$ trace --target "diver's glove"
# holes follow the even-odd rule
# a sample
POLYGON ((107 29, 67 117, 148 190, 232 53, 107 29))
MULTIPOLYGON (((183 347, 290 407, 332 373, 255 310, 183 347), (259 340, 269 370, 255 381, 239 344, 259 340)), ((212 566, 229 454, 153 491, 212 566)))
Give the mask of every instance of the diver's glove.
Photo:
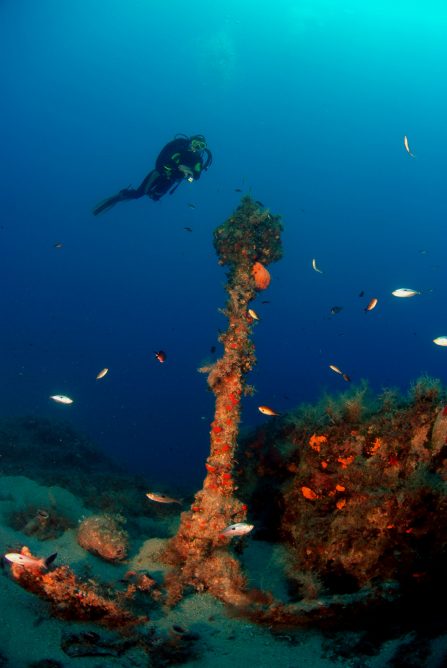
POLYGON ((184 165, 180 164, 178 167, 179 171, 183 173, 185 179, 189 182, 193 182, 194 179, 192 170, 188 167, 184 165))

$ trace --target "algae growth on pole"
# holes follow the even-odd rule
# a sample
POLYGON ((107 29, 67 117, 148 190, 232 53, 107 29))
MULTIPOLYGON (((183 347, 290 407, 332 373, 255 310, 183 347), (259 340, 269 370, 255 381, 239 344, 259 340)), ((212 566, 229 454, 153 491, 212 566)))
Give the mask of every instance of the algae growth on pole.
POLYGON ((246 383, 246 376, 253 367, 256 360, 251 338, 253 319, 248 313, 249 304, 256 298, 257 291, 266 289, 270 282, 270 274, 264 266, 281 258, 282 252, 280 235, 282 228, 279 217, 273 215, 260 204, 247 196, 231 217, 214 231, 214 245, 221 265, 229 266, 226 288, 228 298, 224 312, 228 320, 228 329, 218 337, 224 348, 224 355, 213 364, 200 370, 208 374, 208 384, 215 396, 215 415, 210 427, 210 453, 205 464, 206 473, 202 489, 196 495, 190 510, 182 514, 179 530, 165 550, 164 559, 174 566, 166 581, 170 601, 174 602, 181 597, 184 587, 192 586, 201 591, 206 590, 222 600, 236 605, 246 602, 245 579, 237 561, 229 550, 229 539, 221 535, 227 525, 245 521, 247 508, 238 498, 234 475, 235 455, 237 444, 241 397, 252 392, 252 388, 246 383))

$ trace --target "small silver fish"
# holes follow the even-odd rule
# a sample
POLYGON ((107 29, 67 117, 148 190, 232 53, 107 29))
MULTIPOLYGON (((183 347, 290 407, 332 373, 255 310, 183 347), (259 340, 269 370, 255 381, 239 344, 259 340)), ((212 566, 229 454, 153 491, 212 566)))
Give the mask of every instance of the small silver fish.
POLYGON ((255 320, 259 321, 260 319, 256 312, 252 309, 248 309, 248 315, 254 320, 255 320))
POLYGON ((393 296, 401 298, 406 298, 421 294, 421 293, 415 290, 407 288, 401 288, 394 290, 392 293, 393 296))
POLYGON ((410 149, 408 139, 406 135, 404 137, 404 146, 407 152, 410 156, 414 158, 415 157, 412 153, 410 149))
POLYGON ((153 501, 159 503, 167 504, 176 503, 182 506, 182 502, 180 500, 172 498, 162 493, 148 492, 150 493, 146 493, 147 498, 148 498, 153 501))
POLYGON ((8 553, 3 556, 6 560, 14 564, 22 566, 30 570, 42 570, 47 569, 52 562, 56 559, 58 553, 55 553, 46 558, 39 558, 19 553, 8 553))
POLYGON ((349 376, 336 366, 334 365, 329 365, 329 368, 336 373, 342 376, 343 378, 346 382, 350 382, 351 380, 349 376))
POLYGON ((447 347, 447 336, 441 336, 434 339, 433 342, 434 343, 439 346, 446 347, 447 347))
POLYGON ((220 535, 228 537, 237 536, 241 536, 246 534, 252 531, 255 525, 244 523, 236 523, 231 525, 230 525, 223 530, 220 535))
POLYGON ((53 395, 49 398, 56 402, 68 405, 73 403, 73 399, 65 395, 53 395))
POLYGON ((97 374, 96 379, 97 380, 104 378, 106 374, 107 374, 109 370, 108 368, 104 368, 97 374))
POLYGON ((315 271, 322 274, 324 272, 318 268, 316 264, 316 258, 312 259, 312 267, 314 270, 315 271))

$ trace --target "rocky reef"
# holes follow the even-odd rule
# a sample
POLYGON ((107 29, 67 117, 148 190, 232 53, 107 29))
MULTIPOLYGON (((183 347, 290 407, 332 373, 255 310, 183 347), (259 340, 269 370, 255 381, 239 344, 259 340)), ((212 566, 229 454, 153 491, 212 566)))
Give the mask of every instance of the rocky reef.
MULTIPOLYGON (((325 397, 317 406, 304 406, 255 432, 241 444, 239 475, 237 479, 254 520, 261 528, 257 537, 283 545, 289 599, 286 606, 277 608, 277 621, 295 623, 332 624, 336 627, 379 609, 392 610, 395 603, 419 614, 423 600, 426 606, 435 590, 445 591, 447 583, 443 567, 447 554, 447 412, 445 392, 438 381, 424 377, 415 382, 406 398, 391 389, 375 398, 364 383, 337 397, 325 397)), ((262 619, 274 619, 266 613, 262 619)))

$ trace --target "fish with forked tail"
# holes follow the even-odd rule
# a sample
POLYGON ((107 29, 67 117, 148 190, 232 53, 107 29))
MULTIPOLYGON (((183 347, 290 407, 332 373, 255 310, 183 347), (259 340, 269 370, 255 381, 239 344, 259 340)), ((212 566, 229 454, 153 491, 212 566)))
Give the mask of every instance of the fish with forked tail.
POLYGON ((254 525, 243 522, 237 523, 230 525, 223 530, 219 535, 227 537, 237 536, 241 536, 246 534, 252 531, 254 527, 254 525))
POLYGON ((12 564, 21 566, 28 570, 37 570, 39 571, 47 569, 52 562, 56 559, 57 553, 52 554, 46 558, 40 558, 22 553, 7 553, 3 557, 12 564))
POLYGON ((168 496, 162 493, 151 492, 146 493, 146 497, 152 501, 157 503, 170 504, 174 503, 182 505, 182 500, 176 499, 168 496))

